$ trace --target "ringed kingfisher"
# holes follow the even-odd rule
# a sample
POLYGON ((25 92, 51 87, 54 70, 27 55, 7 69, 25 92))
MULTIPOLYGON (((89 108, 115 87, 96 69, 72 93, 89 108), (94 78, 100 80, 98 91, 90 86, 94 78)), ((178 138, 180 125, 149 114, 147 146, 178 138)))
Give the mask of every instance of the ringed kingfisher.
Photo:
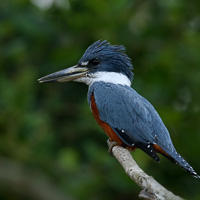
POLYGON ((158 162, 161 161, 156 153, 159 153, 178 164, 196 178, 200 178, 200 177, 194 170, 187 161, 184 160, 177 152, 173 144, 167 129, 159 115, 153 106, 143 97, 136 92, 131 86, 133 76, 131 59, 127 56, 125 47, 121 45, 112 45, 105 40, 98 40, 88 47, 79 61, 77 65, 51 74, 38 79, 39 83, 50 82, 61 82, 72 81, 83 82, 89 86, 88 95, 88 101, 94 118, 107 135, 110 141, 113 141, 117 144, 132 150, 138 147, 158 162))

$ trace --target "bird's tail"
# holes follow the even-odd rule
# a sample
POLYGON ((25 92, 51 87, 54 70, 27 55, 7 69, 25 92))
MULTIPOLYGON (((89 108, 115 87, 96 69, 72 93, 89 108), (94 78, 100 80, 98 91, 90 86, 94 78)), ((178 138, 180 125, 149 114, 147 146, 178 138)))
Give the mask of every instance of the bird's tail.
POLYGON ((188 172, 194 177, 200 179, 200 177, 195 171, 191 165, 179 154, 178 154, 176 150, 174 150, 173 155, 170 155, 162 154, 166 157, 174 162, 180 166, 188 172))

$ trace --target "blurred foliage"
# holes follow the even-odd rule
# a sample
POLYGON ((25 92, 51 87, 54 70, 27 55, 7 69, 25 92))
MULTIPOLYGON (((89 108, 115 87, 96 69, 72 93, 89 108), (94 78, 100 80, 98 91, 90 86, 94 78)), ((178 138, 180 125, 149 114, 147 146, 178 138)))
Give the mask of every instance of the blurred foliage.
MULTIPOLYGON (((51 84, 38 84, 37 79, 42 76, 75 64, 89 45, 99 39, 105 39, 114 44, 122 44, 126 46, 128 55, 133 58, 135 78, 133 82, 133 87, 153 104, 158 111, 169 130, 173 141, 179 153, 200 173, 200 123, 200 94, 199 90, 200 80, 200 13, 200 1, 172 0, 165 1, 121 0, 117 1, 113 0, 83 0, 0 0, 0 7, 0 156, 0 200, 51 199, 44 194, 54 195, 55 199, 78 199, 82 200, 97 199, 138 199, 139 187, 127 177, 118 162, 107 153, 106 136, 92 117, 86 98, 87 86, 79 83, 51 84)), ((163 185, 175 193, 187 199, 200 200, 200 187, 199 182, 179 167, 161 156, 162 161, 159 165, 141 151, 137 150, 132 154, 144 171, 153 176, 163 185)))

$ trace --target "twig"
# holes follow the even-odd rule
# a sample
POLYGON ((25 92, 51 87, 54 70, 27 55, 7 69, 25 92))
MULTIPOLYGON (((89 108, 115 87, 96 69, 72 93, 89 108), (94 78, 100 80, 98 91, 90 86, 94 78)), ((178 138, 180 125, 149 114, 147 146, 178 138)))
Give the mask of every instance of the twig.
MULTIPOLYGON (((157 182, 153 177, 149 176, 142 170, 140 168, 134 160, 129 151, 126 149, 120 146, 114 146, 112 149, 112 153, 116 159, 117 159, 124 169, 127 175, 138 185, 143 189, 140 193, 138 197, 149 200, 184 200, 180 197, 175 195, 171 192, 169 191, 157 182)), ((112 143, 108 141, 108 145, 109 147, 113 144, 112 143)))

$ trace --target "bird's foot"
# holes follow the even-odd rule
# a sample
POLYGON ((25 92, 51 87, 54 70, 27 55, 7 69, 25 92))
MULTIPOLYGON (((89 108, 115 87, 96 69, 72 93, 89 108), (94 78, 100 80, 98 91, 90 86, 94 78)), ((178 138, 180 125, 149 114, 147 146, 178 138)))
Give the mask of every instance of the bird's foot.
POLYGON ((111 141, 109 138, 107 141, 108 147, 108 151, 111 156, 113 156, 113 152, 112 151, 113 147, 118 145, 118 143, 114 141, 111 141))

